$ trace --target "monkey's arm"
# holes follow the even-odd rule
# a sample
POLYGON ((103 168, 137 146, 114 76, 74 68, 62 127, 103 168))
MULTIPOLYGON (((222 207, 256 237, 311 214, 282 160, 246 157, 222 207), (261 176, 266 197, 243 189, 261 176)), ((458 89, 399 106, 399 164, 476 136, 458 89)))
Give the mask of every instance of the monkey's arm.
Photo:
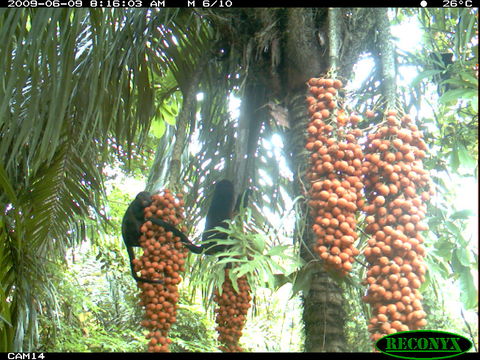
POLYGON ((187 237, 184 233, 179 230, 174 226, 168 223, 158 219, 152 218, 150 218, 146 220, 148 220, 157 225, 162 227, 167 231, 171 231, 174 235, 179 237, 182 242, 186 246, 188 250, 196 254, 199 254, 203 252, 203 247, 194 245, 187 237))

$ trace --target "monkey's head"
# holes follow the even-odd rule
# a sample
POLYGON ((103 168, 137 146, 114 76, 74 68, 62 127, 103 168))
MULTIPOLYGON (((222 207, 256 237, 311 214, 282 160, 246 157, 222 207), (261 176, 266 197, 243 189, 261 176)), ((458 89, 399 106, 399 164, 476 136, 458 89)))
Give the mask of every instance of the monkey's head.
POLYGON ((143 192, 138 193, 136 197, 136 199, 141 206, 143 208, 144 208, 151 205, 152 201, 153 201, 149 192, 145 191, 141 191, 143 192))
POLYGON ((217 192, 225 194, 233 193, 233 184, 231 181, 227 180, 222 180, 218 182, 217 182, 215 186, 215 192, 217 192))

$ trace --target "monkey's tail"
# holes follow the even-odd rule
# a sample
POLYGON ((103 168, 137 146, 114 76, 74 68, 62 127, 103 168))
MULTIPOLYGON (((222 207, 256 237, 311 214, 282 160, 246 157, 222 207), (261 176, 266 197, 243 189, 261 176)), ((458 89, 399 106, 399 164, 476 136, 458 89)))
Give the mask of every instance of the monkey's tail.
POLYGON ((162 280, 151 280, 139 277, 134 270, 133 261, 133 259, 135 259, 134 253, 131 247, 127 247, 127 251, 130 259, 130 264, 132 276, 137 282, 142 282, 152 284, 164 284, 164 281, 162 280))

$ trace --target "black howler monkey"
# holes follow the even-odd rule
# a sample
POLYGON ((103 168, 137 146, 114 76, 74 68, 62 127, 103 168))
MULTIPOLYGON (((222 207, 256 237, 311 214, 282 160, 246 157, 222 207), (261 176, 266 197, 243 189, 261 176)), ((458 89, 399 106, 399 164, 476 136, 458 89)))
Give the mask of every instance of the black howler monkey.
MULTIPOLYGON (((215 231, 214 227, 228 227, 224 221, 232 218, 235 211, 238 211, 240 207, 248 202, 249 190, 242 196, 238 196, 235 208, 233 207, 235 198, 233 183, 228 180, 222 180, 215 185, 213 197, 207 213, 205 227, 202 236, 203 241, 210 239, 226 239, 227 235, 222 232, 215 231)), ((133 247, 140 247, 139 239, 141 235, 140 228, 146 220, 144 216, 144 208, 151 205, 152 201, 150 193, 144 191, 139 193, 126 210, 122 222, 122 234, 130 260, 132 275, 136 281, 151 283, 164 283, 160 280, 156 281, 142 278, 135 273, 132 262, 135 257, 133 251, 133 247)), ((182 242, 190 251, 196 254, 204 253, 208 256, 225 250, 226 245, 217 245, 213 243, 204 244, 200 246, 194 245, 182 232, 172 225, 159 219, 149 218, 148 220, 157 225, 162 227, 167 231, 171 231, 174 235, 179 237, 182 242)))
MULTIPOLYGON (((140 228, 146 220, 144 216, 144 208, 150 205, 153 201, 149 192, 144 191, 137 194, 136 198, 132 202, 127 209, 122 220, 122 235, 129 256, 132 275, 136 281, 145 282, 155 284, 163 284, 162 280, 155 281, 138 277, 134 270, 132 262, 135 257, 133 247, 140 247, 139 239, 141 235, 140 228)), ((149 218, 148 220, 157 225, 163 227, 167 231, 171 231, 176 236, 180 237, 181 241, 191 250, 192 248, 196 249, 197 247, 191 243, 188 239, 182 232, 172 225, 159 219, 149 218)))
MULTIPOLYGON (((204 231, 202 235, 202 241, 215 238, 216 239, 227 239, 227 233, 219 232, 214 230, 215 227, 227 227, 226 223, 224 221, 232 218, 233 214, 234 196, 234 190, 233 183, 228 180, 222 180, 216 184, 211 203, 207 213, 204 231)), ((224 250, 225 246, 223 245, 217 245, 213 243, 208 243, 203 245, 205 254, 210 255, 224 250)))
MULTIPOLYGON (((216 184, 212 200, 206 216, 205 228, 202 237, 202 242, 211 239, 220 239, 222 240, 227 238, 227 234, 223 232, 219 232, 213 229, 216 227, 222 227, 226 229, 227 225, 224 221, 232 218, 235 212, 239 210, 242 205, 245 206, 248 201, 249 192, 248 191, 242 196, 238 196, 236 204, 234 209, 234 190, 233 183, 228 180, 222 180, 216 184)), ((203 252, 208 255, 214 254, 225 250, 228 246, 224 245, 217 245, 213 243, 203 244, 204 251, 203 252)))

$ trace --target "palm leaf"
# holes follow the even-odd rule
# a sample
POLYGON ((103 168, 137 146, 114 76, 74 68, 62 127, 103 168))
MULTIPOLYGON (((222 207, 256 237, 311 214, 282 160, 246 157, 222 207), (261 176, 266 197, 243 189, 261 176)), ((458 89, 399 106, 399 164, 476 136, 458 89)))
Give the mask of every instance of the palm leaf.
MULTIPOLYGON (((33 247, 38 249, 39 256, 45 256, 52 254, 64 255, 65 248, 84 240, 80 237, 85 231, 85 223, 77 221, 90 217, 95 214, 98 219, 100 212, 99 196, 94 194, 103 194, 103 188, 98 181, 101 177, 95 167, 92 168, 68 148, 69 144, 65 144, 58 152, 51 165, 42 169, 32 181, 32 190, 21 201, 30 207, 32 215, 27 221, 26 228, 32 231, 28 236, 31 240, 33 247), (76 231, 72 231, 75 224, 77 228, 76 231)), ((104 217, 103 222, 107 223, 104 217)))

